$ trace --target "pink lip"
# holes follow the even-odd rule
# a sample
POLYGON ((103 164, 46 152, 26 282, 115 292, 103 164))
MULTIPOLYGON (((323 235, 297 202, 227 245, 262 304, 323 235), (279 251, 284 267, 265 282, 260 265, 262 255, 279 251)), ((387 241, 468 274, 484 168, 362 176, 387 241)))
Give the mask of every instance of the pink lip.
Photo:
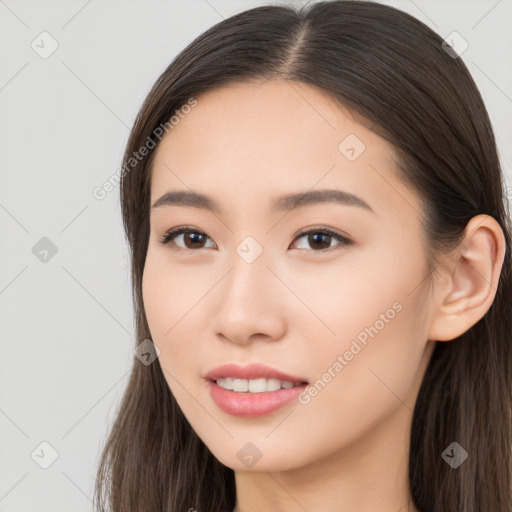
POLYGON ((302 377, 292 376, 264 365, 255 362, 245 366, 240 366, 233 363, 228 364, 225 364, 213 369, 205 375, 205 378, 210 381, 214 381, 220 378, 230 377, 244 379, 271 378, 275 378, 280 380, 289 381, 296 383, 307 383, 307 379, 302 377))
POLYGON ((295 399, 307 386, 307 380, 301 377, 292 376, 264 365, 255 363, 243 367, 232 363, 220 366, 211 371, 205 376, 210 395, 220 409, 229 414, 242 417, 256 417, 271 413, 295 399), (215 383, 217 379, 227 377, 244 379, 273 378, 292 382, 296 384, 293 388, 257 393, 228 391, 215 383))
POLYGON ((292 388, 259 393, 241 392, 236 392, 222 388, 213 381, 207 381, 207 385, 211 396, 220 409, 229 414, 242 417, 256 417, 271 413, 295 399, 306 388, 307 384, 303 384, 292 388))

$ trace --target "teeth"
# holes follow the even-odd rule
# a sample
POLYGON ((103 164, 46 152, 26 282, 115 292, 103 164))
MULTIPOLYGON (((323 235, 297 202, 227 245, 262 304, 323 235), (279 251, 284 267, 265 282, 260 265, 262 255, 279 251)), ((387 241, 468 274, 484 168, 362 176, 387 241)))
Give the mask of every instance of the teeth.
POLYGON ((283 381, 273 378, 265 379, 267 378, 249 379, 227 378, 220 378, 216 380, 217 385, 225 389, 237 392, 244 392, 259 393, 269 391, 275 391, 282 388, 287 389, 294 387, 296 384, 289 381, 283 381))

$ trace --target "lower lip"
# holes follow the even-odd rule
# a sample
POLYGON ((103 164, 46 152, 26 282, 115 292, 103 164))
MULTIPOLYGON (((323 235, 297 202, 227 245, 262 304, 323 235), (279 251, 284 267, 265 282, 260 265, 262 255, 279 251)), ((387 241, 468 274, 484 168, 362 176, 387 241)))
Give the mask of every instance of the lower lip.
POLYGON ((258 393, 242 392, 237 392, 225 389, 218 385, 213 381, 208 381, 209 390, 212 397, 221 410, 229 414, 242 417, 256 417, 265 415, 275 411, 293 400, 307 387, 307 383, 292 388, 258 393))

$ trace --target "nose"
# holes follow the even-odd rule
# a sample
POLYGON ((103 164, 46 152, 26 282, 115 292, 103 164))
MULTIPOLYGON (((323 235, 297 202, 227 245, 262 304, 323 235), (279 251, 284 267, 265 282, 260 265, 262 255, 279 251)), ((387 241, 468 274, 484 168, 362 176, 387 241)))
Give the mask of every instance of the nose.
POLYGON ((232 266, 216 291, 219 306, 213 320, 214 334, 223 341, 228 341, 242 345, 247 344, 256 339, 264 339, 268 341, 281 339, 284 335, 286 327, 286 309, 284 305, 286 288, 269 266, 269 262, 264 252, 254 261, 249 263, 237 254, 232 260, 232 266))

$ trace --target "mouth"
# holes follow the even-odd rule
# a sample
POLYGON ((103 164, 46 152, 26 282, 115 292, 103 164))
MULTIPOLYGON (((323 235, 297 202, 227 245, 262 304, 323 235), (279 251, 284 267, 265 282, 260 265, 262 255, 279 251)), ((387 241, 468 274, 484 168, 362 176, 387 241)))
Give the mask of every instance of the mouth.
POLYGON ((212 370, 204 377, 211 397, 218 407, 224 412, 237 417, 253 418, 269 414, 282 408, 296 399, 305 390, 309 383, 305 378, 290 375, 279 370, 257 363, 241 366, 235 363, 230 363, 218 367, 212 370))

